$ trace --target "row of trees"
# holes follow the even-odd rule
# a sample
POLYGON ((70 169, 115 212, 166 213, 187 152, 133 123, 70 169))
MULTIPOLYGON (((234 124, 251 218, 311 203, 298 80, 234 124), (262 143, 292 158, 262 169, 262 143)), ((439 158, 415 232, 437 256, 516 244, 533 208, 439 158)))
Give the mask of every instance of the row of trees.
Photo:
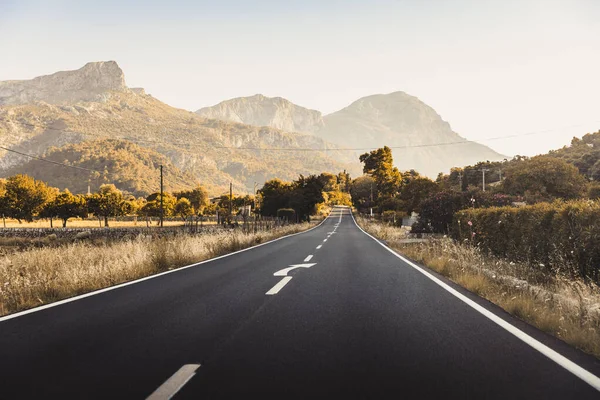
MULTIPOLYGON (((104 219, 104 225, 109 226, 109 217, 118 217, 128 215, 134 215, 150 217, 159 217, 161 213, 161 193, 155 193, 145 198, 137 198, 125 195, 111 183, 100 186, 98 192, 88 195, 74 195, 67 189, 61 192, 56 188, 48 186, 43 182, 32 178, 26 175, 16 175, 0 181, 0 213, 3 218, 13 218, 20 222, 25 221, 31 222, 36 217, 51 220, 60 219, 64 228, 70 218, 85 218, 92 214, 100 220, 104 219)), ((206 191, 200 185, 194 189, 172 193, 163 193, 162 200, 163 217, 177 216, 184 218, 194 215, 201 215, 205 212, 216 211, 217 204, 211 209, 206 191)))
POLYGON ((350 193, 352 180, 348 172, 344 171, 336 175, 328 173, 306 176, 300 175, 298 179, 291 182, 285 182, 278 179, 268 180, 259 191, 260 199, 260 214, 266 216, 275 216, 302 221, 310 221, 310 216, 317 213, 319 204, 331 205, 351 205, 350 193))
POLYGON ((125 216, 160 217, 179 217, 186 219, 191 216, 212 215, 218 214, 227 219, 246 210, 248 206, 265 216, 285 217, 291 220, 306 221, 316 212, 319 205, 351 205, 350 192, 352 179, 345 171, 335 175, 326 172, 320 175, 302 176, 292 182, 286 182, 276 179, 266 182, 257 197, 249 195, 239 196, 222 195, 211 203, 205 190, 200 186, 193 189, 170 193, 154 193, 145 198, 126 195, 112 184, 102 184, 97 192, 87 195, 73 194, 67 189, 60 191, 26 175, 16 175, 0 181, 0 213, 1 217, 31 222, 36 218, 48 219, 52 227, 54 219, 60 219, 64 228, 70 218, 86 218, 92 215, 109 227, 109 218, 125 216))
POLYGON ((552 201, 557 199, 600 198, 600 183, 589 181, 575 166, 560 158, 550 155, 539 156, 531 158, 518 156, 509 161, 499 162, 484 162, 462 168, 453 168, 449 174, 440 174, 435 181, 419 175, 415 170, 402 172, 393 166, 391 148, 384 147, 359 156, 363 166, 364 175, 354 180, 350 187, 353 204, 363 212, 373 211, 379 214, 394 213, 407 214, 414 211, 420 214, 419 223, 414 227, 416 231, 441 232, 447 233, 454 214, 461 209, 508 205, 525 202, 529 204, 552 201), (483 172, 487 173, 485 191, 483 185, 483 172))

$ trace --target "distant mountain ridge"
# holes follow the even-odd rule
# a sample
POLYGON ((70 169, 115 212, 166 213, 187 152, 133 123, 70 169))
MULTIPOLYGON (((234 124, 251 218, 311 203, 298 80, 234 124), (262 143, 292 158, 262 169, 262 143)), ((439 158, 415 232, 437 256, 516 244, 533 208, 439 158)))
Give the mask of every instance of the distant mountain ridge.
POLYGON ((323 119, 320 111, 312 110, 298 106, 287 100, 280 97, 269 98, 259 94, 253 96, 237 98, 221 102, 215 106, 202 108, 196 111, 197 114, 206 118, 217 119, 241 123, 258 126, 268 126, 291 132, 312 132, 323 126, 323 119))
MULTIPOLYGON (((123 72, 115 62, 86 63, 80 70, 60 72, 28 81, 14 81, 0 82, 0 142, 6 147, 32 155, 64 158, 67 164, 79 165, 83 161, 73 157, 83 153, 90 159, 83 165, 93 165, 97 169, 110 162, 108 158, 96 158, 91 150, 99 148, 97 142, 107 147, 105 154, 118 154, 122 161, 110 165, 112 176, 126 177, 116 183, 126 190, 141 194, 151 189, 146 177, 135 178, 127 169, 136 168, 142 174, 153 174, 160 155, 168 158, 175 180, 167 181, 167 187, 182 188, 186 180, 189 187, 201 183, 207 187, 211 195, 218 195, 225 191, 231 182, 238 193, 252 192, 255 183, 261 185, 266 180, 276 177, 286 180, 296 179, 301 174, 328 172, 337 173, 346 168, 355 175, 359 173, 359 162, 348 163, 340 160, 351 160, 346 154, 336 153, 335 146, 310 133, 287 132, 267 126, 259 127, 245 124, 208 119, 191 112, 171 107, 146 94, 143 89, 131 89, 126 86, 123 72), (131 156, 137 160, 123 158, 123 141, 132 142, 152 152, 141 151, 132 146, 131 156), (82 143, 80 147, 71 146, 82 143)), ((70 185, 60 176, 65 174, 65 167, 45 163, 46 170, 42 170, 41 164, 29 162, 26 157, 0 150, 0 177, 21 171, 48 179, 51 185, 82 189, 82 184, 70 185)), ((81 171, 74 175, 82 182, 88 182, 88 173, 81 171)))
MULTIPOLYGON (((445 121, 430 107, 414 96, 399 91, 388 94, 373 95, 361 98, 343 109, 322 117, 318 111, 314 111, 313 123, 305 123, 300 126, 289 120, 282 120, 283 116, 274 105, 282 102, 281 98, 268 98, 261 95, 227 100, 216 106, 201 109, 197 112, 220 120, 234 120, 252 125, 259 121, 262 125, 276 120, 278 126, 293 127, 304 132, 312 133, 343 148, 360 149, 356 151, 361 152, 386 145, 394 148, 394 156, 396 164, 402 170, 414 169, 433 178, 440 172, 448 172, 450 168, 473 164, 485 160, 495 161, 504 159, 504 156, 483 145, 466 140, 451 129, 450 125, 445 121), (253 118, 244 118, 249 114, 253 118)), ((308 109, 293 104, 286 100, 286 108, 299 111, 308 109)))

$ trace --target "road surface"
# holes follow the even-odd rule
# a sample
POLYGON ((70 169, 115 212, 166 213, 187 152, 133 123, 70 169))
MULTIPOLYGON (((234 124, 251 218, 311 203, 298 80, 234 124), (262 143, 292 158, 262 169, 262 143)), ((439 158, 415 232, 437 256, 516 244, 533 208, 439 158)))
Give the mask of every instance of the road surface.
POLYGON ((357 227, 348 209, 336 207, 328 219, 314 229, 209 262, 35 312, 0 319, 0 399, 72 398, 77 399, 161 399, 174 395, 175 399, 235 398, 260 394, 262 398, 376 398, 600 399, 600 392, 593 387, 600 374, 598 361, 513 318, 492 305, 439 277, 440 282, 398 257, 357 227))

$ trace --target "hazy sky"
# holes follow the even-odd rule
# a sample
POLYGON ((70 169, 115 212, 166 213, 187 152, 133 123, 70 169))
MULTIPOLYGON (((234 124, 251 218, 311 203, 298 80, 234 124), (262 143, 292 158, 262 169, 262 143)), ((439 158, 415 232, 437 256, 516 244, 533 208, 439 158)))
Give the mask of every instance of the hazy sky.
POLYGON ((475 140, 499 136, 550 130, 544 133, 514 139, 482 142, 505 154, 536 154, 567 144, 572 136, 600 130, 600 0, 485 1, 383 0, 362 1, 292 0, 139 1, 113 0, 94 1, 0 0, 0 80, 27 79, 61 70, 77 69, 89 61, 116 60, 124 70, 129 87, 143 87, 157 98, 174 106, 194 110, 229 98, 257 94, 284 97, 300 105, 330 113, 365 95, 403 90, 430 105, 462 136, 475 140))

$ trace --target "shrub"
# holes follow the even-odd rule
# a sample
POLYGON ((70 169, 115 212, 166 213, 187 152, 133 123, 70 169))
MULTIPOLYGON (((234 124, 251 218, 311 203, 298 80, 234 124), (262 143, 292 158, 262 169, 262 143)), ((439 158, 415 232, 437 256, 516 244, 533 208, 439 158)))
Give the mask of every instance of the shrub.
POLYGON ((282 208, 277 210, 277 216, 278 218, 282 218, 288 221, 295 221, 295 210, 290 208, 282 208))
POLYGON ((460 211, 455 215, 451 233, 454 238, 461 241, 467 240, 491 254, 517 262, 525 262, 537 268, 543 268, 555 273, 563 272, 600 282, 600 203, 587 200, 565 201, 542 203, 521 207, 494 207, 483 209, 469 209, 460 211))

